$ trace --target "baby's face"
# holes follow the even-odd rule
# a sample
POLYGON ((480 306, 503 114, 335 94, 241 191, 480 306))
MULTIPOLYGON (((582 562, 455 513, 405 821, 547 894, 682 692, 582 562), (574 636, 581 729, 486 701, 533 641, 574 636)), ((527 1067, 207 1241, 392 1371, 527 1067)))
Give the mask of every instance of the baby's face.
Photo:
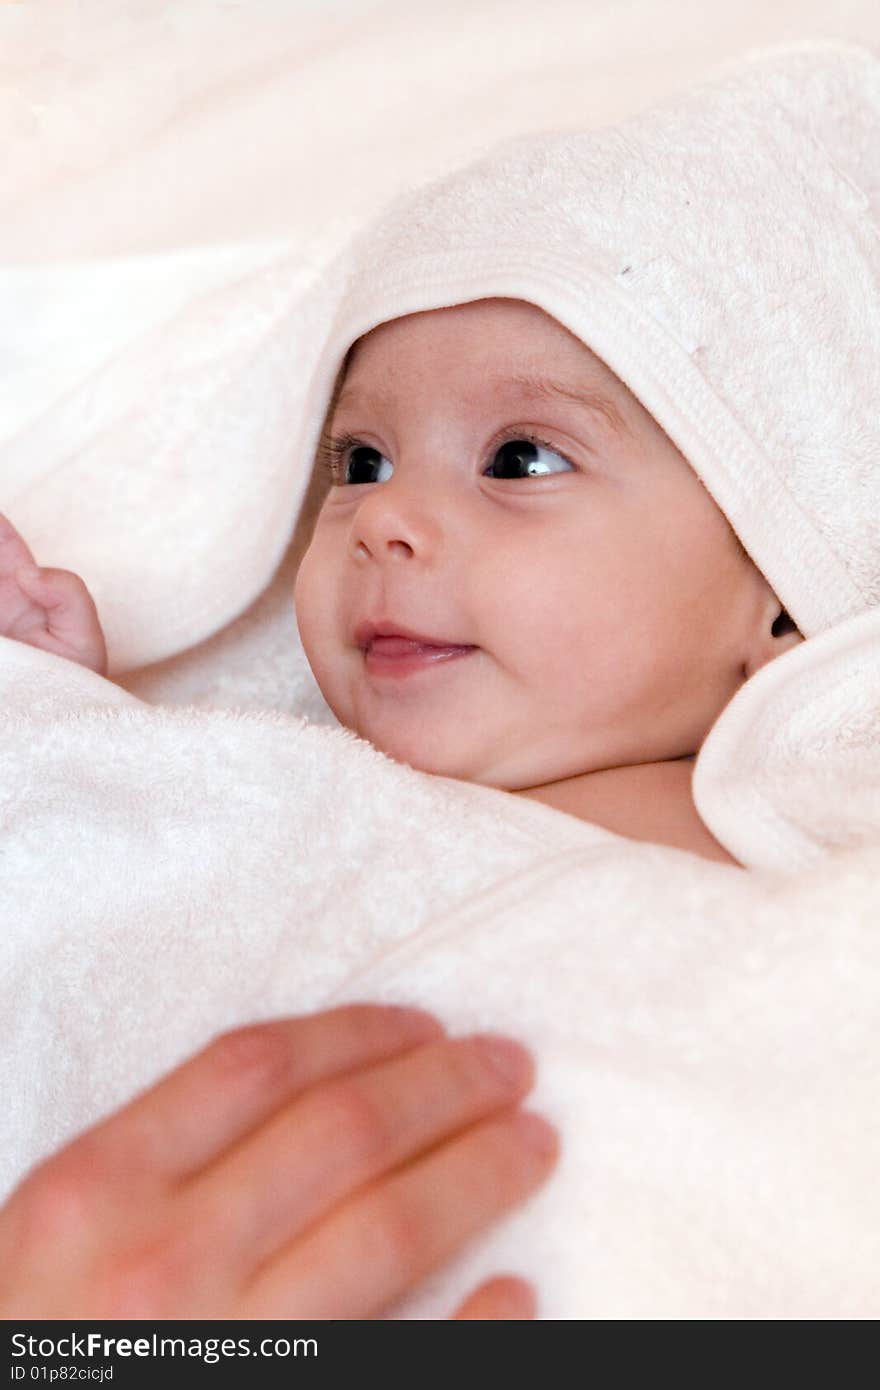
POLYGON ((749 579, 758 572, 739 549, 728 523, 679 451, 624 384, 572 334, 541 309, 521 301, 497 298, 411 315, 379 326, 360 340, 328 428, 358 440, 343 454, 298 573, 294 597, 301 639, 316 680, 337 719, 393 758, 428 772, 515 791, 606 767, 687 756, 695 752, 722 708, 745 678, 743 656, 764 590, 749 579), (404 674, 374 668, 355 634, 370 619, 474 649, 455 659, 427 661, 404 674), (527 384, 531 381, 561 384, 567 394, 527 384))

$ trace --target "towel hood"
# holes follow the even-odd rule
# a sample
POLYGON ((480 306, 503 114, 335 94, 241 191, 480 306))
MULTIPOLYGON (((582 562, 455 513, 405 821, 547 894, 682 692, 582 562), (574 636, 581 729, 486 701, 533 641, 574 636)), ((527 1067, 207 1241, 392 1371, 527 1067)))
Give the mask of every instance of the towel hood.
POLYGON ((802 633, 809 637, 880 601, 880 469, 877 465, 877 409, 880 387, 880 62, 868 49, 836 42, 806 41, 759 50, 721 65, 685 94, 610 128, 516 137, 467 167, 398 198, 326 274, 344 287, 313 382, 306 413, 305 446, 314 449, 338 368, 352 343, 376 325, 403 315, 491 296, 522 298, 549 312, 607 364, 652 414, 695 469, 802 633))

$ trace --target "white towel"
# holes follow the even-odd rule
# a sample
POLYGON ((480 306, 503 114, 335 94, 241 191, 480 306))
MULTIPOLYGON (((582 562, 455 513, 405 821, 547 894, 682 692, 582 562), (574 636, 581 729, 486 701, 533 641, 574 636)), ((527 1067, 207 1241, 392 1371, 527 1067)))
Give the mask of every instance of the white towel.
POLYGON ((544 1318, 870 1318, 879 1314, 876 1274, 880 1253, 878 1081, 880 842, 829 852, 800 874, 753 872, 625 838, 504 792, 423 774, 391 760, 346 730, 320 728, 285 713, 151 707, 73 663, 2 638, 0 645, 0 822, 3 832, 0 884, 0 1134, 0 1198, 32 1163, 149 1084, 226 1027, 351 999, 414 1002, 439 1010, 453 1033, 486 1028, 511 1032, 535 1051, 539 1079, 529 1102, 559 1125, 564 1150, 556 1175, 521 1209, 475 1242, 389 1315, 440 1318, 484 1275, 510 1269, 534 1281, 544 1318))
MULTIPOLYGON (((560 1124, 565 1154, 556 1177, 525 1209, 477 1242, 396 1314, 439 1316, 482 1274, 510 1267, 535 1280, 544 1317, 876 1317, 880 1245, 877 1011, 880 839, 875 698, 880 627, 865 575, 842 542, 819 531, 803 555, 834 566, 819 597, 769 536, 765 562, 809 638, 740 689, 704 743, 694 777, 699 810, 748 871, 631 840, 504 793, 416 773, 339 728, 318 728, 288 713, 152 708, 115 685, 47 654, 0 640, 2 875, 0 955, 4 1192, 28 1165, 234 1023, 357 997, 409 1000, 440 1009, 454 1028, 505 1027, 535 1047, 540 1073, 534 1102, 560 1124), (368 811, 340 818, 340 805, 368 811)), ((40 495, 41 460, 62 458, 65 437, 87 469, 99 419, 150 460, 141 491, 137 553, 159 555, 144 587, 136 564, 102 605, 118 673, 213 634, 264 586, 287 543, 307 482, 292 466, 290 439, 309 454, 337 360, 354 331, 418 305, 424 284, 394 282, 368 306, 359 285, 281 260, 209 295, 181 328, 173 373, 143 343, 87 393, 15 442, 43 534, 86 535, 91 494, 56 474, 40 495), (253 453, 255 473, 217 497, 210 528, 199 528, 198 491, 209 486, 214 449, 253 453), (162 528, 162 502, 179 483, 178 524, 195 528, 186 559, 162 528), (290 352, 311 333, 324 347, 311 379, 290 381, 290 352), (162 397, 162 435, 154 436, 141 367, 162 397)), ((625 315, 661 309, 650 333, 688 375, 694 338, 645 264, 641 288, 610 287, 621 264, 610 260, 608 298, 625 315)), ((644 116, 644 137, 666 130, 664 112, 644 116)), ((119 536, 108 536, 106 563, 119 575, 119 536)), ((107 481, 129 508, 133 477, 107 481)), ((847 205, 855 224, 867 211, 853 191, 847 205)), ((475 293, 492 293, 475 261, 475 293)))

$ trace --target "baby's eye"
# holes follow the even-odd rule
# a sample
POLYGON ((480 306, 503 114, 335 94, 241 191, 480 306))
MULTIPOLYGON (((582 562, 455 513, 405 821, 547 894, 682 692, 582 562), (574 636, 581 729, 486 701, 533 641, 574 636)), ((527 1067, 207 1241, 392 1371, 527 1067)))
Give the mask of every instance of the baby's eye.
MULTIPOLYGON (((393 465, 378 449, 362 443, 349 434, 339 438, 332 438, 322 447, 322 459, 334 483, 352 485, 385 481, 393 470, 393 465)), ((550 468, 540 456, 545 455, 562 462, 571 471, 576 471, 570 461, 550 445, 529 437, 525 436, 507 440, 496 449, 494 461, 486 471, 496 478, 508 478, 541 476, 560 470, 550 468)))
POLYGON ((573 468, 569 461, 551 446, 543 444, 539 441, 526 438, 517 438, 504 442, 497 451, 495 457, 497 461, 489 467, 494 470, 493 476, 503 478, 522 476, 539 476, 555 470, 549 469, 538 456, 541 454, 550 455, 566 464, 569 469, 573 468))
POLYGON ((387 480, 391 466, 390 461, 378 450, 368 445, 358 445, 350 450, 347 459, 341 460, 341 469, 343 481, 350 484, 361 484, 387 480), (375 459, 383 460, 379 467, 379 476, 371 476, 372 471, 376 466, 375 459))

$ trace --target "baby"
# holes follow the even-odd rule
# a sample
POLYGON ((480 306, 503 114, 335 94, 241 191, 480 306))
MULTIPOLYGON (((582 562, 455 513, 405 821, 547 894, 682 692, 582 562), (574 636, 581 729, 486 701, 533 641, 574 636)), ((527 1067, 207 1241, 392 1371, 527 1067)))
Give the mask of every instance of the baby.
MULTIPOLYGON (((708 734, 745 682, 790 649, 877 602, 874 397, 852 365, 876 360, 876 227, 867 188, 876 187, 877 58, 867 51, 817 40, 752 55, 677 100, 602 131, 552 132, 509 142, 464 169, 404 194, 327 273, 330 322, 299 423, 329 483, 294 585, 302 649, 336 719, 390 757, 424 772, 530 798, 621 835, 737 865, 700 817, 692 791, 694 764, 708 734)), ((107 673, 107 654, 94 604, 81 580, 65 571, 21 572, 32 555, 8 522, 0 539, 0 631, 107 673)))
MULTIPOLYGON (((340 722, 390 756, 426 772, 478 783, 534 799, 633 839, 673 845, 722 862, 737 863, 702 824, 691 795, 692 764, 708 731, 741 684, 766 663, 803 639, 695 472, 641 403, 594 353, 550 315, 526 301, 494 297, 392 319, 363 336, 349 352, 328 415, 318 458, 331 480, 295 583, 296 612, 303 648, 325 699, 340 722)), ((31 551, 5 518, 0 533, 0 632, 106 673, 107 655, 96 607, 82 579, 64 570, 27 570, 31 551)))

